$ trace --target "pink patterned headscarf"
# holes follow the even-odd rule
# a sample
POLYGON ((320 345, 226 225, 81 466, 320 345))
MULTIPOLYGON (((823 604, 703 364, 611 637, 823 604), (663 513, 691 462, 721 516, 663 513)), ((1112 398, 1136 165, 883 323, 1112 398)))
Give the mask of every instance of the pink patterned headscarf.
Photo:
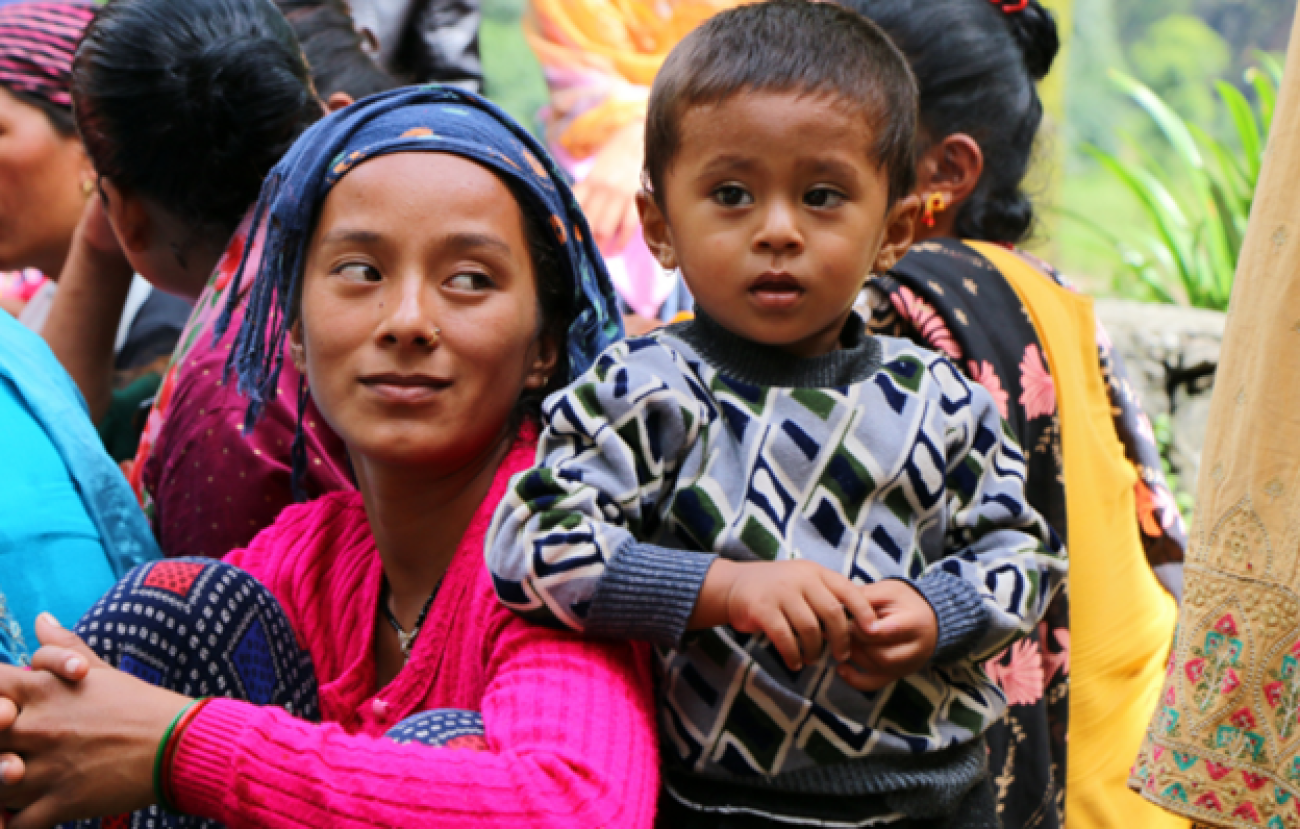
POLYGON ((86 3, 52 2, 18 2, 0 6, 0 84, 14 91, 30 94, 66 109, 71 109, 70 85, 73 60, 77 46, 85 30, 95 16, 95 7, 86 3))

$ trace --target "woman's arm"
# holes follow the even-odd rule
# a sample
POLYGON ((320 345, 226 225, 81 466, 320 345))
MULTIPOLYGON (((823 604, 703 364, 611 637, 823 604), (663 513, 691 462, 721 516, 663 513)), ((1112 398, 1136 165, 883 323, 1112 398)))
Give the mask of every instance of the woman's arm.
POLYGON ((88 404, 92 421, 97 423, 107 412, 112 399, 114 342, 134 272, 122 253, 97 196, 89 200, 74 236, 68 257, 58 283, 59 287, 42 334, 55 355, 74 380, 88 404))
MULTIPOLYGON (((659 780, 652 681, 646 652, 629 646, 592 643, 529 625, 496 608, 500 621, 486 636, 489 681, 481 703, 489 751, 472 751, 397 744, 381 738, 346 734, 338 725, 305 723, 277 708, 224 699, 211 701, 185 730, 169 773, 175 805, 186 813, 217 819, 231 827, 372 829, 376 825, 414 827, 624 827, 646 829, 652 825, 659 780)), ((0 730, 0 761, 14 764, 0 768, 0 805, 21 812, 5 824, 18 829, 39 829, 72 819, 124 813, 153 803, 153 760, 170 722, 191 701, 106 666, 67 631, 60 632, 61 647, 45 648, 33 662, 80 682, 63 681, 47 670, 25 671, 0 665, 0 730), (84 663, 69 670, 64 664, 74 652, 84 663)))
POLYGON ((233 827, 373 827, 377 825, 412 827, 650 827, 658 784, 652 682, 645 653, 624 645, 597 644, 533 626, 498 611, 504 621, 485 637, 490 643, 489 680, 481 705, 489 750, 473 751, 396 744, 380 738, 347 735, 336 724, 316 725, 300 721, 280 710, 225 700, 209 703, 185 733, 170 774, 180 809, 215 819, 233 827))

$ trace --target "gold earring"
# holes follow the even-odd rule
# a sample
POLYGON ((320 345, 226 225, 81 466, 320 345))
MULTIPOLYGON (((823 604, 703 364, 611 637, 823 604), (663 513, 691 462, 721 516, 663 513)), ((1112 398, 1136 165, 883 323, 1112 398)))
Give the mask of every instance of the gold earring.
POLYGON ((83 195, 83 197, 88 199, 93 193, 96 185, 92 179, 84 179, 81 183, 81 188, 83 195))

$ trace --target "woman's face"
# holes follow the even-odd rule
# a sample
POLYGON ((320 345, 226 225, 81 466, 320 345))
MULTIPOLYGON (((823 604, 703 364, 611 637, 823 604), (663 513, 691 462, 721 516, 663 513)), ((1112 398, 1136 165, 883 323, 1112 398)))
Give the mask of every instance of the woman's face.
POLYGON ((522 390, 543 387, 555 362, 553 348, 538 344, 539 317, 536 284, 520 209, 510 191, 487 169, 454 155, 405 152, 363 162, 336 184, 326 199, 311 242, 302 285, 301 321, 294 331, 295 359, 304 365, 314 400, 325 418, 348 445, 354 459, 393 465, 425 465, 451 472, 481 456, 499 440, 522 390))
POLYGON ((18 99, 5 88, 0 87, 0 271, 34 267, 53 277, 59 276, 86 199, 82 182, 90 180, 91 169, 79 139, 74 136, 64 136, 55 130, 43 111, 18 99))

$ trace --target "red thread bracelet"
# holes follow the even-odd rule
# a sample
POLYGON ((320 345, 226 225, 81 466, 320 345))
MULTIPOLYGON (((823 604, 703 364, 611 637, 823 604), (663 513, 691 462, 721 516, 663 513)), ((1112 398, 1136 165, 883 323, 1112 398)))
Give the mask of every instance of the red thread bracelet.
POLYGON ((164 751, 162 774, 162 787, 168 802, 174 805, 176 801, 172 784, 172 767, 184 733, 204 706, 209 702, 212 698, 202 698, 184 712, 182 716, 173 729, 164 751))

